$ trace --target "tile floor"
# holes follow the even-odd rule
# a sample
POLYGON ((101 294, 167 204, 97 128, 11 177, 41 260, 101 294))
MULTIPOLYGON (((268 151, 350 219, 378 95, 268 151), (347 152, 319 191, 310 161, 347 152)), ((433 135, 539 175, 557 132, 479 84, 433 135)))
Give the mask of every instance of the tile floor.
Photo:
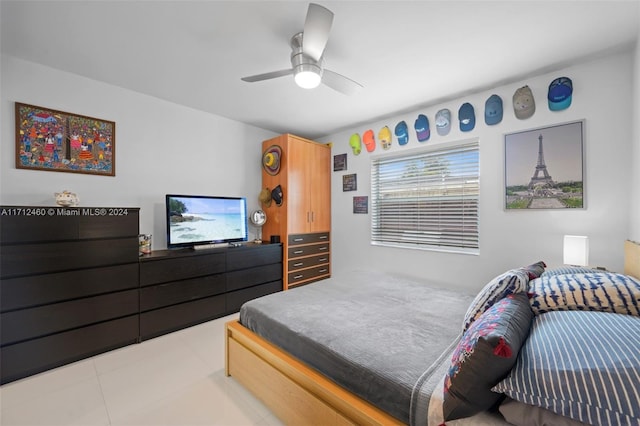
POLYGON ((224 322, 237 318, 236 314, 93 357, 5 385, 0 387, 0 426, 26 425, 141 426, 180 425, 249 425, 272 426, 283 425, 271 412, 233 379, 224 375, 224 322))

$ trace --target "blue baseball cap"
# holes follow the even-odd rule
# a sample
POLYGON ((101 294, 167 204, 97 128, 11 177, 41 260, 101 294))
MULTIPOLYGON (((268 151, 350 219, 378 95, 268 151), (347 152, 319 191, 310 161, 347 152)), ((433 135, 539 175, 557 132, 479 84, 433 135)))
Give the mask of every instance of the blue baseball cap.
POLYGON ((415 128, 417 136, 419 142, 422 142, 428 140, 430 136, 429 122, 427 117, 421 113, 415 121, 415 128))
POLYGON ((469 103, 463 103, 460 108, 458 112, 459 119, 460 123, 460 130, 464 132, 472 131, 475 126, 475 114, 473 106, 469 103))
POLYGON ((408 127, 405 121, 401 121, 395 126, 395 130, 394 132, 398 140, 398 144, 400 145, 404 145, 408 143, 409 138, 409 134, 408 127))
POLYGON ((501 97, 493 93, 487 100, 485 104, 485 123, 488 125, 493 125, 497 124, 502 121, 503 115, 503 105, 501 97))
POLYGON ((551 111, 560 111, 570 107, 572 100, 572 80, 567 77, 561 77, 553 80, 549 86, 548 95, 548 106, 551 111))

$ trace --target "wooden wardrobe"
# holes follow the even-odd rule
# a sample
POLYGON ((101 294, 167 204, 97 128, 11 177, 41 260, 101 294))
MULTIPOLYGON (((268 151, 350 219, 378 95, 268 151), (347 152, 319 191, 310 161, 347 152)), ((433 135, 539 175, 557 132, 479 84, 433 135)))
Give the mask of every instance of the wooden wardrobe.
POLYGON ((289 134, 285 134, 262 142, 263 155, 273 144, 281 148, 280 168, 277 174, 273 175, 262 169, 262 189, 267 188, 271 191, 280 184, 283 194, 283 201, 279 207, 274 200, 270 206, 261 204, 268 218, 262 230, 263 241, 270 241, 272 236, 279 236, 283 246, 283 290, 330 277, 331 186, 331 150, 330 146, 289 134))

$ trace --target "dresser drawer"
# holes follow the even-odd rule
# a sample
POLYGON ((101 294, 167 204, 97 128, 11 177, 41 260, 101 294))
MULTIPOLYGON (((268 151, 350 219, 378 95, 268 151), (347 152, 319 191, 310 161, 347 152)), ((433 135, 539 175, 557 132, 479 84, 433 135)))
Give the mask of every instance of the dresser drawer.
POLYGON ((276 263, 274 264, 261 266, 227 273, 227 291, 232 291, 241 289, 272 281, 281 280, 283 272, 282 267, 282 263, 276 263))
POLYGON ((2 312, 69 300, 111 292, 138 288, 138 263, 131 263, 122 265, 77 270, 0 280, 0 304, 2 312))
POLYGON ((321 277, 325 277, 330 275, 330 269, 329 265, 325 265, 317 267, 303 270, 288 273, 288 279, 289 285, 295 285, 296 283, 303 282, 310 279, 321 277))
POLYGON ((226 302, 226 296, 222 294, 186 303, 184 303, 146 312, 140 314, 140 338, 144 340, 220 317, 225 314, 226 302))
POLYGON ((59 242, 10 245, 0 247, 0 265, 2 277, 6 278, 27 275, 32 275, 44 273, 113 265, 128 263, 137 263, 139 258, 138 245, 138 236, 125 238, 94 240, 78 240, 59 242))
POLYGON ((138 314, 139 300, 138 289, 119 292, 65 302, 52 304, 0 314, 1 343, 4 345, 51 334, 121 317, 138 314))
POLYGON ((234 248, 230 248, 227 253, 226 268, 227 271, 234 271, 264 265, 278 263, 282 263, 282 244, 262 244, 258 246, 246 246, 234 248))
POLYGON ((288 236, 288 242, 289 246, 309 244, 313 243, 326 242, 330 241, 330 237, 329 233, 314 233, 312 234, 293 234, 288 236))
POLYGON ((324 243, 322 244, 316 244, 305 246, 296 246, 288 248, 288 255, 289 259, 319 254, 328 254, 330 250, 330 243, 324 243))
POLYGON ((1 206, 0 211, 2 218, 0 225, 0 238, 3 244, 71 240, 77 239, 135 237, 139 234, 139 208, 75 208, 53 207, 19 207, 1 206))
POLYGON ((2 384, 91 356, 110 350, 135 343, 138 339, 139 329, 138 314, 122 318, 72 330, 0 348, 0 371, 1 375, 0 384, 2 384))
POLYGON ((226 254, 223 252, 216 253, 190 256, 149 259, 143 259, 140 263, 140 287, 149 285, 210 275, 225 272, 226 264, 226 254))
POLYGON ((170 282, 152 286, 148 286, 140 289, 140 312, 144 312, 150 310, 212 296, 226 292, 226 278, 225 274, 216 274, 203 277, 199 277, 190 279, 170 282))
POLYGON ((325 253, 327 254, 323 254, 309 257, 294 259, 288 261, 288 270, 291 271, 329 263, 330 258, 329 253, 325 253))

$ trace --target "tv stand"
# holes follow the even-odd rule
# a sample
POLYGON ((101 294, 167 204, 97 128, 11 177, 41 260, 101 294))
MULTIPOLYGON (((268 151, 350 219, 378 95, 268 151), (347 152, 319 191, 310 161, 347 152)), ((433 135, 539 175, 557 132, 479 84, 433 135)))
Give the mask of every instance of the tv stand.
POLYGON ((249 300, 282 290, 283 283, 282 244, 261 244, 247 243, 234 247, 225 242, 212 250, 191 249, 154 251, 150 254, 140 257, 140 339, 145 340, 239 311, 241 305, 249 300))

